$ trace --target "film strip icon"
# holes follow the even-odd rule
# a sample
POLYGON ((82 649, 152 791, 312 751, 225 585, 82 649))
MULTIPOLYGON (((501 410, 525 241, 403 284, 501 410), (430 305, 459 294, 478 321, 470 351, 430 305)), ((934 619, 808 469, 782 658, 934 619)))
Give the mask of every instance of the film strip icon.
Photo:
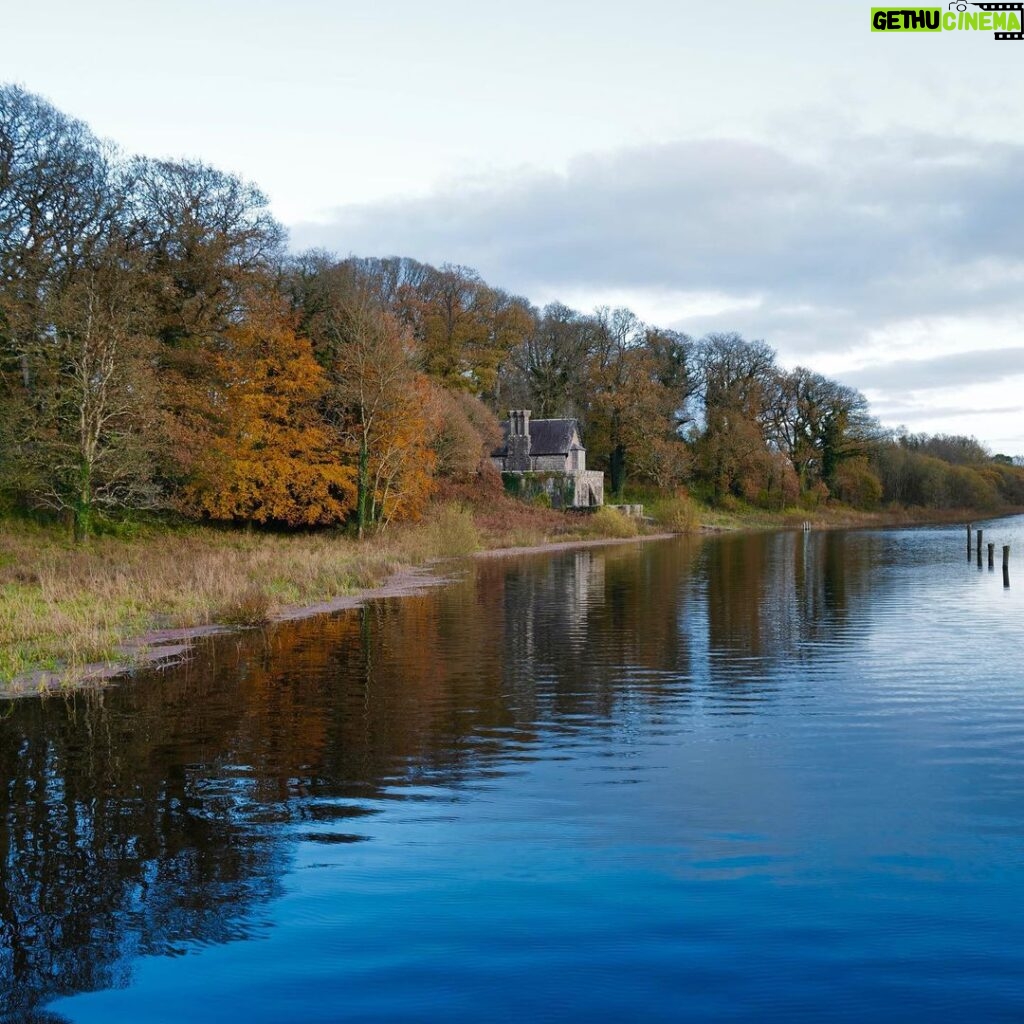
MULTIPOLYGON (((1024 2, 1000 3, 981 3, 973 2, 969 5, 987 12, 1005 12, 1014 11, 1018 13, 1022 26, 1024 26, 1024 2)), ((997 41, 1019 41, 1024 40, 1024 31, 995 31, 994 36, 997 41)))

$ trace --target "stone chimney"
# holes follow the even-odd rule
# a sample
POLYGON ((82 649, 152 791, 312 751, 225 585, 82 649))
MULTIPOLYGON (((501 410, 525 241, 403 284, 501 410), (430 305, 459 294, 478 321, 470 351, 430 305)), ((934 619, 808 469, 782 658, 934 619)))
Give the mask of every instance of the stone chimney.
POLYGON ((531 410, 509 410, 509 431, 506 464, 506 470, 516 472, 526 472, 532 469, 531 452, 530 422, 531 410))

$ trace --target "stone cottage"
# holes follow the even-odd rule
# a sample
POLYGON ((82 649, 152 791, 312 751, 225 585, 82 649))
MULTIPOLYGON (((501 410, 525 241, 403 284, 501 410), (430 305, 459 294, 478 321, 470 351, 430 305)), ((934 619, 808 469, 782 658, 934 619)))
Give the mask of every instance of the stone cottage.
POLYGON ((586 469, 586 450, 582 442, 578 420, 571 419, 531 420, 531 410, 510 410, 508 422, 503 423, 504 444, 492 452, 492 464, 502 473, 506 489, 526 497, 547 493, 554 507, 594 507, 604 504, 604 473, 586 469))

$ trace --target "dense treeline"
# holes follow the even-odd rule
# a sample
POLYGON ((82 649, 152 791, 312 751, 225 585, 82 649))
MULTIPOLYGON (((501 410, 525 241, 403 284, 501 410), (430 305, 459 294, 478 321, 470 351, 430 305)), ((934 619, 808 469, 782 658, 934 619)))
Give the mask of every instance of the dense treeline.
POLYGON ((721 332, 699 340, 645 324, 625 309, 581 313, 555 303, 540 311, 459 266, 432 267, 409 259, 341 259, 319 251, 292 257, 259 189, 199 162, 126 158, 75 120, 17 86, 0 87, 0 491, 8 505, 61 514, 85 537, 100 518, 148 509, 170 510, 198 519, 308 526, 349 523, 360 530, 418 516, 440 481, 485 473, 483 457, 499 438, 498 414, 511 407, 531 407, 536 417, 575 416, 582 422, 592 465, 607 471, 613 494, 632 481, 667 490, 683 487, 716 503, 743 501, 774 508, 836 500, 866 509, 888 502, 939 507, 1024 504, 1024 472, 969 439, 888 434, 873 420, 861 393, 804 368, 784 370, 768 345, 721 332))

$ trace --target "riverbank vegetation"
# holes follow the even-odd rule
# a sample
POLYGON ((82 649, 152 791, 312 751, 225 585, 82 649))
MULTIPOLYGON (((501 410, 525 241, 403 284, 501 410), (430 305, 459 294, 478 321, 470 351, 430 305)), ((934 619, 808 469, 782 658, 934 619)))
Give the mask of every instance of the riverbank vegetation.
POLYGON ((72 674, 86 664, 126 661, 124 645, 156 630, 212 625, 259 626, 293 607, 300 609, 378 586, 398 572, 479 551, 636 535, 638 528, 609 510, 602 517, 576 516, 525 506, 501 494, 500 488, 485 508, 474 511, 454 501, 434 504, 417 524, 379 533, 362 542, 343 532, 329 530, 294 532, 236 529, 180 522, 174 525, 154 520, 117 533, 102 532, 86 545, 75 543, 63 527, 17 518, 6 518, 0 531, 0 684, 38 670, 72 674))
POLYGON ((379 580, 386 570, 474 547, 529 544, 566 536, 625 535, 639 527, 609 512, 586 521, 507 501, 486 457, 502 436, 499 418, 510 407, 532 408, 535 418, 577 417, 593 468, 605 471, 613 497, 640 493, 654 520, 666 529, 894 515, 904 506, 929 515, 961 507, 986 512, 1024 505, 1024 470, 968 438, 920 436, 881 427, 858 391, 805 368, 782 368, 769 344, 722 332, 699 339, 643 322, 626 308, 579 312, 558 303, 539 309, 459 266, 433 267, 409 258, 343 258, 317 251, 293 255, 257 187, 197 161, 128 157, 30 92, 0 86, 0 518, 0 632, 8 649, 0 673, 53 660, 62 648, 71 662, 103 656, 126 635, 161 622, 254 621, 281 604, 313 602, 379 580))

